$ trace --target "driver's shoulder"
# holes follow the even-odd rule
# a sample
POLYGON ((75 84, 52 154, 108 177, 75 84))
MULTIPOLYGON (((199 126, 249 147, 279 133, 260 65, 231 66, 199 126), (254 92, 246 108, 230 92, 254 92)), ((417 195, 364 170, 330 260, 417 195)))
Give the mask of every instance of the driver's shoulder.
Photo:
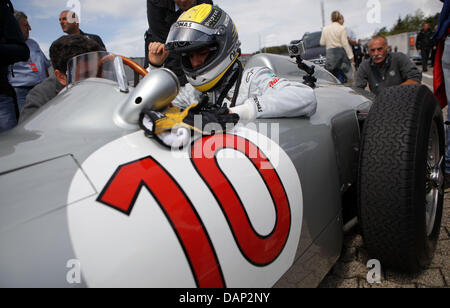
POLYGON ((270 79, 276 77, 275 73, 270 69, 271 68, 261 66, 259 67, 252 67, 244 70, 243 75, 243 82, 248 83, 256 82, 262 79, 270 79))

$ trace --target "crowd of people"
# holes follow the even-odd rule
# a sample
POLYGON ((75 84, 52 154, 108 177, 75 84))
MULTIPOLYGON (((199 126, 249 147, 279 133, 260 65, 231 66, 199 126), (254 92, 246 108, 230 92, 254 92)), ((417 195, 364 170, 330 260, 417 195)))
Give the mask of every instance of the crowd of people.
POLYGON ((331 15, 331 24, 322 30, 321 45, 326 46, 327 54, 327 59, 325 67, 330 72, 343 84, 353 84, 357 87, 364 89, 369 85, 369 90, 375 94, 379 93, 384 88, 392 85, 407 84, 419 84, 422 78, 421 73, 405 54, 397 52, 393 52, 388 44, 387 39, 381 36, 375 36, 366 45, 362 45, 361 40, 357 40, 352 30, 344 26, 344 16, 338 11, 334 11, 331 15))
POLYGON ((106 50, 105 46, 101 38, 97 35, 85 33, 79 27, 78 17, 74 12, 67 10, 62 11, 59 16, 59 21, 62 31, 65 35, 54 41, 50 48, 50 62, 47 58, 37 42, 30 37, 31 26, 26 13, 14 9, 10 0, 0 0, 0 50, 2 58, 0 76, 0 133, 8 131, 26 118, 38 108, 56 96, 65 86, 67 63, 72 57, 91 51, 106 50), (49 72, 52 65, 54 71, 49 72))
MULTIPOLYGON (((271 90, 283 87, 283 91, 272 91, 254 100, 249 90, 240 97, 229 96, 227 92, 241 85, 243 69, 238 60, 240 44, 235 26, 219 40, 208 39, 212 30, 226 13, 221 11, 207 24, 189 28, 179 23, 177 28, 173 26, 182 20, 192 21, 182 13, 200 4, 204 10, 218 10, 211 0, 147 0, 148 29, 145 34, 146 65, 149 69, 165 67, 173 71, 186 91, 186 97, 194 98, 201 94, 208 94, 213 102, 226 100, 230 113, 237 113, 241 118, 248 119, 267 116, 310 115, 316 104, 313 90, 294 84, 265 71, 259 75, 270 76, 272 83, 271 90), (292 91, 306 102, 304 106, 283 106, 282 110, 272 110, 270 101, 279 96, 292 91), (186 46, 177 43, 177 35, 192 41, 186 46), (194 41, 201 36, 201 41, 194 41)), ((67 85, 66 66, 71 58, 82 53, 107 49, 99 35, 86 33, 81 30, 76 14, 68 10, 61 11, 59 21, 62 31, 66 34, 55 41, 50 48, 50 62, 46 57, 36 41, 30 38, 31 27, 26 13, 13 10, 10 0, 1 0, 1 49, 2 55, 0 105, 0 133, 9 130, 59 93, 67 85), (52 64, 55 73, 50 74, 49 69, 52 64)), ((391 51, 385 37, 375 36, 364 46, 349 29, 344 26, 344 17, 338 10, 331 13, 331 24, 323 29, 320 44, 326 46, 327 54, 326 68, 342 83, 352 82, 354 86, 364 89, 368 88, 376 95, 386 87, 403 84, 421 84, 422 74, 404 53, 391 51)), ((423 72, 427 71, 428 59, 438 59, 443 74, 447 73, 445 59, 447 43, 443 43, 448 27, 448 0, 442 1, 444 6, 439 24, 433 33, 429 24, 424 24, 417 38, 417 47, 423 58, 423 72)), ((259 83, 257 69, 253 73, 253 82, 259 83)), ((222 28, 229 25, 228 19, 222 28)), ((191 103, 180 104, 185 107, 191 103)))
MULTIPOLYGON (((240 43, 235 25, 227 14, 219 8, 211 5, 212 0, 148 0, 149 29, 146 33, 146 45, 148 65, 152 68, 165 66, 176 73, 184 89, 174 104, 191 105, 190 98, 183 101, 182 97, 193 98, 201 95, 210 97, 211 102, 228 102, 225 114, 233 114, 242 119, 253 119, 259 117, 311 115, 315 112, 316 100, 313 89, 302 84, 292 83, 276 76, 265 68, 252 71, 253 78, 247 78, 247 83, 240 83, 244 70, 238 59, 240 54, 240 43), (190 33, 194 49, 183 48, 182 44, 177 44, 177 31, 172 26, 183 13, 192 8, 203 4, 202 10, 214 11, 214 19, 190 33), (287 103, 275 110, 272 105, 280 96, 301 98, 302 104, 294 104, 292 99, 282 99, 287 103), (212 28, 216 31, 227 29, 218 42, 210 32, 212 28), (262 89, 262 85, 266 80, 272 83, 270 89, 262 89), (198 33, 204 35, 202 42, 194 42, 198 33), (239 93, 244 84, 248 84, 248 89, 239 93), (264 95, 255 96, 255 90, 264 95), (229 91, 237 93, 230 96, 229 91)), ((103 42, 99 36, 83 32, 79 26, 78 17, 74 12, 66 10, 62 11, 59 18, 62 31, 67 34, 54 41, 50 48, 50 62, 45 56, 38 44, 29 37, 31 26, 25 13, 14 11, 10 0, 0 0, 12 22, 2 34, 16 29, 16 39, 12 41, 6 39, 2 45, 20 45, 27 53, 20 58, 11 59, 4 67, 5 85, 9 86, 8 99, 12 107, 6 112, 11 120, 2 121, 1 132, 7 131, 27 118, 39 108, 56 96, 67 84, 66 70, 68 61, 73 57, 83 53, 105 49, 103 42), (48 71, 51 62, 54 71, 51 75, 48 71)), ((186 30, 180 35, 186 40, 186 30)), ((214 114, 215 118, 224 115, 214 114)))
MULTIPOLYGON (((385 88, 398 85, 418 84, 422 83, 422 72, 427 72, 429 59, 433 68, 434 92, 439 101, 442 108, 449 104, 450 94, 450 0, 439 0, 444 3, 438 24, 432 31, 429 23, 424 23, 416 38, 416 48, 421 55, 422 71, 411 61, 407 55, 396 50, 392 51, 386 38, 381 36, 375 36, 367 43, 367 50, 360 42, 356 43, 349 30, 344 27, 344 17, 337 10, 330 15, 332 24, 324 28, 322 32, 321 45, 325 45, 327 50, 327 62, 325 68, 333 74, 341 83, 347 83, 350 75, 354 73, 353 86, 363 89, 368 88, 376 96, 385 88), (349 63, 355 66, 353 73, 349 63)), ((447 124, 446 128, 447 148, 445 162, 445 178, 446 188, 450 187, 450 128, 447 124)), ((449 111, 446 119, 450 119, 449 111)))

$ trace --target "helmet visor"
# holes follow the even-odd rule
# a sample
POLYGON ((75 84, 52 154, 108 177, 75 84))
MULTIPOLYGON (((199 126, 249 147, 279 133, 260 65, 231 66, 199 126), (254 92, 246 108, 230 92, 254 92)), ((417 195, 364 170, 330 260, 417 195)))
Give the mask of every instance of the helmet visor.
POLYGON ((189 50, 190 49, 195 49, 201 46, 204 46, 214 41, 214 38, 217 31, 213 29, 194 23, 177 22, 172 26, 167 39, 166 44, 167 48, 176 52, 189 50))

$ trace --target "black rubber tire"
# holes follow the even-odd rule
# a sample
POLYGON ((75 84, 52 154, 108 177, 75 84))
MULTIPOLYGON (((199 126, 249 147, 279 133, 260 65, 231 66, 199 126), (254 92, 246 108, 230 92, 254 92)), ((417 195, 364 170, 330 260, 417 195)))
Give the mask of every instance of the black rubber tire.
MULTIPOLYGON (((436 217, 433 230, 430 236, 427 235, 425 217, 426 171, 429 137, 432 122, 436 123, 439 137, 439 155, 444 156, 445 137, 442 112, 436 99, 430 90, 425 86, 408 85, 388 88, 377 97, 371 109, 363 129, 361 146, 358 181, 358 216, 365 246, 371 258, 378 259, 383 267, 405 272, 418 272, 429 265, 433 257, 440 230, 443 205, 443 194, 439 194, 436 217)), ((444 162, 440 171, 444 173, 444 162)))

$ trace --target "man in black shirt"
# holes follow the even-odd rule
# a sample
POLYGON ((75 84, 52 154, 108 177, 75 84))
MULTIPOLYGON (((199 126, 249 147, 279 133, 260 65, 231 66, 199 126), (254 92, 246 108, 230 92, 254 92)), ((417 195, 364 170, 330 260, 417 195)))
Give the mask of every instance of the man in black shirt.
POLYGON ((416 45, 417 50, 421 52, 423 71, 423 72, 427 72, 428 61, 430 58, 430 53, 433 46, 433 42, 431 38, 433 34, 428 23, 424 23, 426 24, 423 24, 422 29, 417 36, 416 45))
POLYGON ((13 14, 13 6, 9 0, 0 0, 0 133, 12 128, 17 124, 18 112, 14 89, 11 86, 8 81, 8 69, 9 65, 22 61, 28 60, 30 53, 17 22, 13 14))
MULTIPOLYGON (((148 16, 149 29, 146 33, 145 52, 146 50, 146 67, 150 64, 148 58, 148 50, 150 43, 155 42, 164 44, 166 42, 167 36, 173 23, 175 23, 179 16, 185 11, 198 4, 213 4, 212 0, 147 0, 147 18, 148 16)), ((188 82, 181 67, 181 61, 180 57, 174 54, 169 54, 164 64, 165 67, 173 71, 178 77, 182 86, 183 86, 188 82)))

